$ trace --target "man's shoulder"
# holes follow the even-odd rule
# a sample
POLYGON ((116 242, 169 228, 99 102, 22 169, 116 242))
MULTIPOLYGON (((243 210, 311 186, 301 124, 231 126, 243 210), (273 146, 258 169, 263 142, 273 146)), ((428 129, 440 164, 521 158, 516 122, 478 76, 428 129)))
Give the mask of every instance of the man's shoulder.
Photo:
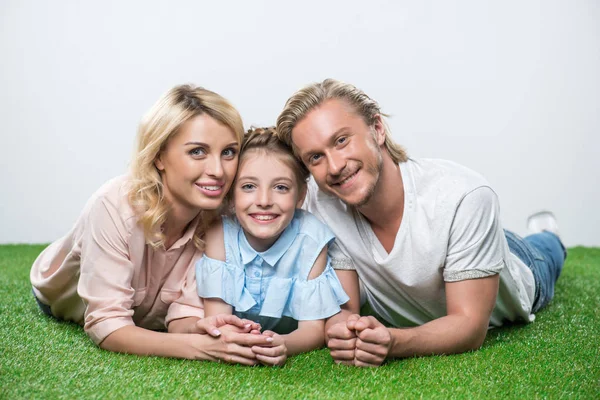
POLYGON ((447 195, 450 193, 456 193, 459 197, 479 187, 486 186, 490 186, 487 180, 479 173, 467 167, 453 161, 441 159, 411 159, 401 166, 404 175, 408 177, 411 182, 407 182, 404 186, 414 185, 414 190, 418 193, 426 193, 430 191, 447 195))

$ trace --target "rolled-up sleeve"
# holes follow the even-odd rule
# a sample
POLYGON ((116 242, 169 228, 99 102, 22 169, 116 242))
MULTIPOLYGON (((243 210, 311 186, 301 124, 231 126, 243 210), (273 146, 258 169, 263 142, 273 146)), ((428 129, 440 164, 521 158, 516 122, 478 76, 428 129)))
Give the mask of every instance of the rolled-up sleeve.
POLYGON ((504 232, 499 221, 499 203, 496 195, 491 188, 484 186, 476 189, 466 195, 462 200, 456 212, 451 229, 447 256, 443 274, 445 282, 452 282, 486 277, 500 273, 506 264, 503 255, 502 241, 504 236, 504 232))
POLYGON ((84 318, 84 330, 96 344, 100 344, 111 333, 125 326, 135 325, 132 318, 133 314, 134 290, 132 286, 134 267, 129 257, 128 240, 129 232, 116 207, 104 198, 100 198, 92 205, 88 215, 87 228, 83 235, 81 245, 81 274, 78 285, 77 290, 86 307, 84 318))

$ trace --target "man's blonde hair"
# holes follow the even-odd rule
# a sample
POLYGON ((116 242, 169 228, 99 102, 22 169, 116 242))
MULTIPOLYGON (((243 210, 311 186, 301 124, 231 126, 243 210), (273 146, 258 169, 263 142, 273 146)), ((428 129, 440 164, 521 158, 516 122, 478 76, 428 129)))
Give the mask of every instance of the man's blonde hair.
MULTIPOLYGON (((233 132, 239 145, 244 135, 242 119, 237 110, 222 96, 203 88, 190 85, 181 85, 173 88, 164 94, 144 116, 139 126, 136 145, 132 159, 130 177, 129 202, 136 212, 148 243, 155 247, 164 245, 164 237, 159 228, 165 222, 169 206, 165 198, 161 176, 155 165, 155 160, 171 138, 177 133, 184 123, 199 115, 206 114, 227 127, 233 132)), ((194 244, 202 250, 204 243, 202 239, 206 228, 220 213, 220 210, 202 210, 200 220, 194 236, 194 244)))
MULTIPOLYGON (((368 126, 374 126, 378 115, 384 117, 388 116, 382 113, 378 104, 361 90, 350 84, 332 79, 327 79, 322 82, 309 85, 301 89, 288 99, 283 110, 277 120, 277 131, 280 139, 289 145, 296 151, 292 141, 292 130, 306 115, 307 113, 321 105, 326 101, 332 99, 339 99, 346 102, 355 109, 356 113, 362 117, 368 126)), ((408 157, 403 147, 393 141, 389 128, 382 117, 385 133, 385 141, 384 145, 394 162, 399 163, 407 161, 408 157)))

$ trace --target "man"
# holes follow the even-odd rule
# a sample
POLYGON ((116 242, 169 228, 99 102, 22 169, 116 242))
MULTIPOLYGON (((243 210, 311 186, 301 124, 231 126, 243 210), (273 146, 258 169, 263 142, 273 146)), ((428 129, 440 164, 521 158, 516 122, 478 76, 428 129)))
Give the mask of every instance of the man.
POLYGON ((450 161, 409 158, 402 147, 393 142, 378 104, 355 86, 329 79, 301 89, 289 99, 277 122, 279 136, 294 148, 296 155, 306 164, 312 175, 305 207, 329 225, 337 237, 330 250, 331 261, 350 299, 341 312, 327 321, 327 343, 334 361, 359 366, 379 366, 386 358, 458 353, 478 349, 483 343, 489 325, 498 326, 507 320, 533 321, 535 313, 550 301, 566 255, 552 213, 543 212, 529 218, 530 226, 538 233, 523 239, 503 229, 499 222, 499 206, 496 194, 479 174, 450 161), (373 316, 359 317, 361 298, 393 328, 388 328, 373 316))

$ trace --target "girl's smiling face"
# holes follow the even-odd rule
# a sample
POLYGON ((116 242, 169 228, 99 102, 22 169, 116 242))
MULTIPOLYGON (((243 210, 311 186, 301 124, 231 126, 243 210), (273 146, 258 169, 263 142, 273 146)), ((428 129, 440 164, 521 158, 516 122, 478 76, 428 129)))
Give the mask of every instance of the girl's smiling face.
POLYGON ((304 199, 304 189, 301 194, 299 185, 292 169, 278 158, 277 154, 269 155, 265 151, 251 150, 252 154, 246 154, 239 167, 238 174, 234 186, 234 205, 236 216, 244 231, 249 244, 257 251, 262 252, 271 247, 292 220, 296 208, 301 206, 304 199))

